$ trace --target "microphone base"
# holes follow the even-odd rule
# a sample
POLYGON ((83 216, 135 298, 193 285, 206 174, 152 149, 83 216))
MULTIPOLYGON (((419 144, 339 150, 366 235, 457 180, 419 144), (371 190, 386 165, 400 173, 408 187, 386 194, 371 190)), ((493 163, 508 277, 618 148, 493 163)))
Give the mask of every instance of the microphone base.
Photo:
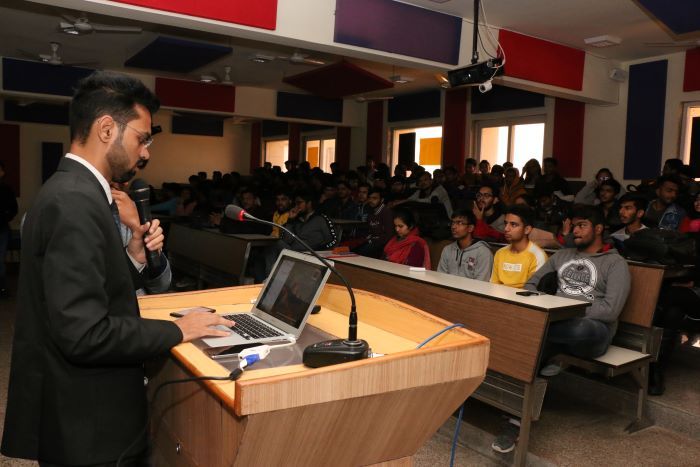
POLYGON ((335 339, 321 342, 307 346, 304 350, 303 357, 303 364, 308 367, 315 368, 364 359, 369 357, 370 351, 369 344, 364 340, 349 341, 346 339, 335 339))

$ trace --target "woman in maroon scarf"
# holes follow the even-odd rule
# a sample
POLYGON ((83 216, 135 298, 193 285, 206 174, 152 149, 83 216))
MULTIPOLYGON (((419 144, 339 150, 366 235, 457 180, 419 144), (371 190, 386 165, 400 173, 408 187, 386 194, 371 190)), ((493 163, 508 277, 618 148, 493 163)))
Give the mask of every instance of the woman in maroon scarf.
POLYGON ((393 211, 393 220, 396 236, 391 238, 384 248, 384 259, 395 263, 418 267, 431 268, 430 255, 427 243, 420 237, 412 212, 408 210, 398 208, 393 211))

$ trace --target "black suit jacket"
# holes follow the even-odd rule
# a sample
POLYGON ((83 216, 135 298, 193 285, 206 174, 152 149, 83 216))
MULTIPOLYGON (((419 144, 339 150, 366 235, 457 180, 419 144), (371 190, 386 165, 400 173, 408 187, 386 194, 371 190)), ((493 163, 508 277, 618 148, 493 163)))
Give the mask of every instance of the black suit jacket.
MULTIPOLYGON (((146 422, 147 404, 144 385, 143 361, 164 353, 182 340, 181 332, 173 322, 141 319, 127 259, 103 189, 92 173, 78 162, 64 158, 55 173, 40 191, 26 219, 23 231, 18 305, 2 451, 7 456, 39 459, 46 462, 70 465, 94 464, 115 461, 123 450, 134 440, 146 422)), ((131 452, 136 453, 146 448, 145 436, 131 452)))

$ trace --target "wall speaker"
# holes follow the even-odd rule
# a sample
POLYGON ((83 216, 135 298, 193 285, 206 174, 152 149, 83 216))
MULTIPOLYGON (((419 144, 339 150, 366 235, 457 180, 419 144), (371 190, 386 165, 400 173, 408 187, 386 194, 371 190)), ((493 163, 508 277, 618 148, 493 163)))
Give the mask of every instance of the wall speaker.
POLYGON ((628 72, 619 68, 614 68, 610 70, 609 74, 609 78, 616 81, 620 82, 624 82, 626 81, 628 76, 628 72))

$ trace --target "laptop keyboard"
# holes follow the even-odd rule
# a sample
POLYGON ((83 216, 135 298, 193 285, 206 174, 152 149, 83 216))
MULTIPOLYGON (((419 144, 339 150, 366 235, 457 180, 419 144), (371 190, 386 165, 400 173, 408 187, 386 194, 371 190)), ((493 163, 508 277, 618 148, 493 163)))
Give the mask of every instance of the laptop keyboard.
POLYGON ((223 316, 225 318, 235 321, 235 326, 229 328, 234 332, 247 340, 281 336, 285 335, 277 330, 263 323, 247 313, 240 313, 223 316))

